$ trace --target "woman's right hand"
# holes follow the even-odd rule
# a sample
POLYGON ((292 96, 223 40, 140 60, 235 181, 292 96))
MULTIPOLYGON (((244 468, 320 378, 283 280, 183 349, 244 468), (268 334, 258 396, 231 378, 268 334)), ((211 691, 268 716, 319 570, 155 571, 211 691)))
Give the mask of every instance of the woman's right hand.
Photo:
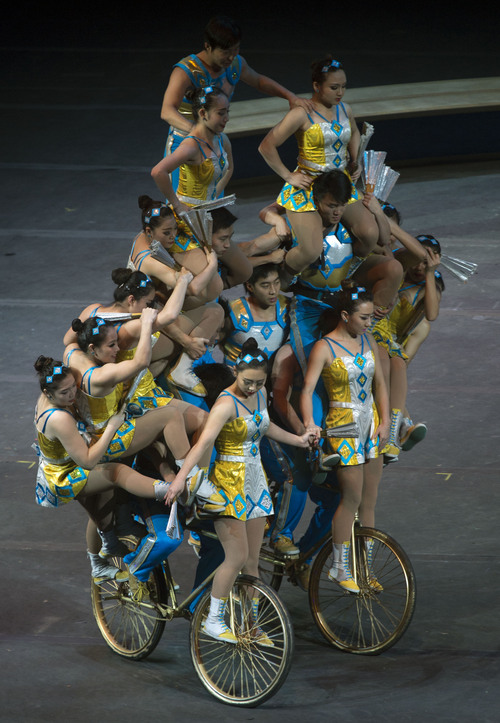
POLYGON ((158 314, 158 310, 148 307, 142 310, 141 317, 141 322, 142 326, 152 326, 156 319, 158 314))
POLYGON ((126 414, 124 410, 122 410, 117 413, 109 418, 107 425, 107 428, 113 429, 113 434, 117 432, 118 430, 126 420, 126 414))
POLYGON ((291 173, 284 179, 286 182, 294 187, 305 190, 309 189, 314 179, 306 173, 302 171, 295 171, 291 173))
POLYGON ((185 352, 193 359, 197 359, 201 357, 205 353, 207 346, 209 342, 209 339, 200 337, 189 337, 189 340, 184 347, 185 352))
POLYGON ((186 284, 186 286, 192 281, 194 277, 192 272, 188 270, 189 269, 183 267, 179 273, 178 274, 177 278, 177 282, 181 282, 181 281, 186 284))

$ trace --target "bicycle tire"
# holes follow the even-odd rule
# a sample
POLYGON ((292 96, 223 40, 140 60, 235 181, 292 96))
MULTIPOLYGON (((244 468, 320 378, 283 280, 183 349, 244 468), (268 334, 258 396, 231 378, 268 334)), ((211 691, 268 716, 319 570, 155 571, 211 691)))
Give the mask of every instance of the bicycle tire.
POLYGON ((283 684, 288 674, 293 656, 294 642, 293 628, 288 612, 273 589, 254 577, 240 575, 235 582, 229 597, 226 615, 226 621, 238 638, 238 644, 220 642, 209 636, 203 631, 203 622, 210 607, 210 591, 206 592, 196 607, 191 623, 190 632, 191 656, 195 670, 206 689, 219 700, 227 704, 243 707, 255 707, 263 703, 275 694, 283 684), (274 643, 274 647, 265 647, 257 643, 251 635, 258 625, 274 643), (250 615, 248 602, 256 591, 260 599, 258 620, 254 622, 250 615))
MULTIPOLYGON (((108 646, 120 656, 133 660, 140 660, 148 656, 156 647, 162 635, 165 625, 165 620, 158 606, 167 602, 167 590, 163 570, 158 566, 151 573, 147 583, 141 584, 131 573, 127 581, 119 583, 112 579, 100 585, 91 582, 92 609, 99 629, 108 646)), ((126 565, 121 558, 114 558, 113 563, 122 570, 128 570, 126 565)))
POLYGON ((328 579, 328 572, 332 565, 332 543, 328 543, 321 549, 313 565, 310 582, 309 595, 310 608, 317 627, 328 642, 341 650, 355 654, 376 655, 386 651, 399 640, 410 624, 414 611, 416 595, 416 583, 412 566, 406 554, 399 544, 386 533, 376 529, 359 526, 355 528, 355 538, 357 562, 357 583, 361 591, 357 594, 347 592, 338 584, 328 579), (367 563, 366 542, 369 538, 373 540, 373 562, 370 570, 367 563), (374 578, 380 586, 381 590, 374 589, 374 578))

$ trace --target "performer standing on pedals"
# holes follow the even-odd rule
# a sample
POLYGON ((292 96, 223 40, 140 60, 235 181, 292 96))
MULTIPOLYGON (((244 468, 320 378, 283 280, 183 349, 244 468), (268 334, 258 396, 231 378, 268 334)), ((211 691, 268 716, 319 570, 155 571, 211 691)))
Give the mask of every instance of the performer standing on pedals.
MULTIPOLYGON (((193 132, 193 128, 191 91, 208 87, 218 88, 225 92, 230 101, 236 85, 240 80, 262 93, 286 99, 291 107, 300 106, 310 109, 310 102, 300 98, 270 78, 260 74, 250 67, 244 58, 239 55, 241 31, 235 21, 224 15, 218 15, 210 19, 205 29, 203 50, 196 54, 189 55, 174 65, 164 97, 161 116, 170 126, 166 147, 166 154, 173 153, 186 136, 193 132)), ((172 183, 176 191, 178 183, 178 169, 172 171, 172 183)))
POLYGON ((288 337, 288 298, 280 294, 281 284, 278 265, 270 264, 256 266, 246 286, 249 295, 225 303, 227 315, 225 324, 223 345, 226 364, 233 366, 240 355, 243 343, 250 337, 255 338, 259 346, 269 358, 281 347, 288 337))
MULTIPOLYGON (((116 540, 113 528, 113 498, 117 487, 139 496, 154 499, 163 497, 168 486, 165 482, 145 477, 124 464, 102 462, 114 458, 113 446, 129 427, 122 412, 115 414, 117 405, 110 413, 106 426, 94 443, 89 446, 91 439, 77 407, 77 387, 73 371, 61 362, 48 357, 40 356, 34 365, 38 375, 41 391, 35 410, 35 424, 37 431, 39 454, 39 466, 36 491, 38 504, 54 508, 75 498, 83 506, 102 536, 105 543, 114 544, 116 540)), ((100 557, 100 539, 89 534, 87 540, 89 557, 96 585, 107 579, 126 579, 126 575, 100 557)))
MULTIPOLYGON (((366 526, 374 527, 374 514, 379 483, 381 478, 383 460, 377 449, 385 446, 389 433, 389 419, 388 396, 375 341, 366 333, 372 321, 373 309, 372 295, 359 286, 339 292, 336 308, 340 316, 332 331, 314 346, 309 359, 301 400, 302 416, 306 429, 314 429, 312 394, 321 375, 325 385, 330 408, 326 421, 327 428, 349 423, 354 425, 357 436, 342 438, 329 438, 330 447, 341 456, 337 476, 341 489, 341 501, 333 519, 332 529, 334 562, 329 574, 330 579, 337 582, 348 591, 358 593, 359 589, 352 576, 349 557, 351 529, 355 515, 359 510, 360 522, 366 526)), ((379 583, 372 577, 371 584, 374 589, 380 589, 379 583)), ((368 560, 372 550, 368 547, 368 560)))
MULTIPOLYGON (((314 62, 312 66, 313 95, 311 100, 314 108, 309 114, 301 108, 292 109, 279 124, 269 132, 260 145, 259 150, 268 164, 286 182, 276 202, 285 209, 298 243, 288 251, 285 260, 287 272, 293 277, 319 258, 323 249, 322 221, 315 204, 312 191, 315 178, 321 173, 336 168, 343 170, 348 168, 355 182, 360 172, 356 165, 360 136, 350 107, 341 102, 346 86, 346 76, 340 63, 329 56, 323 60, 314 62), (294 133, 299 147, 298 168, 292 172, 283 164, 277 149, 294 133)), ((358 240, 361 256, 367 256, 377 243, 386 244, 389 239, 389 230, 386 217, 373 215, 366 207, 370 199, 368 194, 362 202, 357 199, 357 193, 352 186, 350 204, 343 212, 343 222, 352 236, 358 240)))
MULTIPOLYGON (((222 642, 237 643, 237 638, 225 623, 224 616, 228 595, 237 576, 241 571, 258 577, 258 560, 267 516, 272 513, 272 504, 259 454, 259 441, 264 434, 278 441, 305 448, 313 435, 307 432, 301 436, 294 435, 269 422, 264 387, 267 376, 267 357, 258 347, 254 338, 245 341, 235 367, 235 382, 221 393, 211 411, 206 425, 198 441, 191 450, 166 496, 166 502, 171 503, 184 492, 186 481, 193 468, 215 444, 218 456, 209 477, 226 501, 226 508, 215 521, 215 529, 224 549, 225 557, 213 580, 210 611, 205 624, 206 633, 222 642)), ((273 646, 272 642, 262 630, 256 630, 258 644, 273 646)), ((253 598, 255 615, 258 608, 258 598, 253 598)))
MULTIPOLYGON (((186 242, 185 236, 179 236, 177 220, 171 208, 160 201, 155 201, 143 194, 138 200, 142 213, 142 231, 134 241, 128 262, 129 268, 146 273, 154 280, 158 292, 164 297, 175 286, 180 270, 186 268, 195 275, 189 285, 183 310, 175 322, 164 328, 162 336, 155 347, 153 359, 160 356, 171 358, 181 349, 181 353, 168 374, 168 379, 172 384, 197 396, 205 396, 203 385, 192 369, 193 361, 203 356, 210 341, 215 338, 223 324, 223 309, 215 301, 224 287, 217 272, 218 260, 215 251, 203 248, 192 238, 186 242)), ((163 372, 156 365, 153 371, 155 378, 163 372)), ((158 382, 167 386, 161 375, 158 382)))

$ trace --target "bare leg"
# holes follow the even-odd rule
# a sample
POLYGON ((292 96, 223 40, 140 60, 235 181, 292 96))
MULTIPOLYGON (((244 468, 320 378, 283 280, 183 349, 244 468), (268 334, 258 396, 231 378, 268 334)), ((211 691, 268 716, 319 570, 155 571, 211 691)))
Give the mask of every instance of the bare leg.
POLYGON ((260 577, 259 572, 259 556, 265 529, 267 517, 258 517, 246 522, 246 529, 248 544, 248 557, 247 561, 243 567, 242 572, 256 577, 260 577))
POLYGON ((322 252, 323 248, 323 225, 319 213, 315 211, 301 212, 287 211, 286 213, 298 242, 298 245, 289 250, 286 255, 285 260, 286 265, 294 272, 298 273, 306 268, 312 263, 318 259, 322 252))
POLYGON ((248 558, 248 544, 246 526, 247 523, 233 518, 222 518, 215 521, 214 526, 225 553, 225 559, 217 571, 212 583, 212 597, 219 599, 224 598, 228 596, 236 578, 246 563, 248 558))
POLYGON ((333 543, 338 544, 343 543, 349 540, 351 536, 352 525, 361 503, 363 490, 363 475, 365 465, 358 465, 354 466, 345 466, 337 468, 337 477, 340 484, 342 495, 340 503, 335 513, 332 523, 332 531, 333 543))
POLYGON ((356 282, 372 290, 375 306, 386 309, 391 307, 397 297, 398 290, 403 279, 403 268, 399 261, 395 259, 389 259, 385 256, 378 254, 373 254, 366 259, 353 276, 356 282))
POLYGON ((370 527, 374 527, 375 521, 375 510, 379 485, 381 480, 383 467, 383 457, 379 456, 378 458, 370 460, 363 465, 364 469, 364 479, 361 503, 359 507, 359 515, 361 523, 365 526, 370 527))
POLYGON ((374 216, 363 204, 361 200, 348 204, 342 216, 342 224, 346 226, 353 240, 357 240, 357 254, 363 257, 368 256, 374 249, 379 238, 379 228, 374 216))
POLYGON ((112 490, 116 487, 120 487, 131 493, 141 497, 155 499, 155 480, 149 477, 145 477, 129 467, 123 464, 115 463, 108 463, 99 465, 90 471, 87 483, 76 499, 87 509, 88 501, 88 497, 112 490))

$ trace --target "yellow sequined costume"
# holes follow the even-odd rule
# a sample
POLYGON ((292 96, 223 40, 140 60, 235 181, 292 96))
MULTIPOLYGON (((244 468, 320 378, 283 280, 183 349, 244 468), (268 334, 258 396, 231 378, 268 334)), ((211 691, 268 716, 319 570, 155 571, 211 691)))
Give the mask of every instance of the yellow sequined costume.
POLYGON ((237 417, 223 426, 215 442, 217 456, 209 477, 226 501, 226 509, 220 516, 233 517, 242 521, 270 515, 274 511, 264 471, 261 462, 259 444, 269 425, 269 418, 262 393, 258 391, 258 409, 252 412, 242 402, 226 391, 221 394, 233 398, 237 415, 240 411, 239 405, 249 412, 237 417))
POLYGON ((353 354, 328 336, 323 338, 328 344, 334 358, 331 364, 324 368, 321 375, 326 389, 330 407, 326 420, 326 427, 329 428, 353 422, 357 428, 359 437, 343 438, 329 437, 328 441, 333 451, 341 456, 340 466, 359 465, 370 459, 378 457, 377 439, 372 438, 379 424, 379 417, 372 393, 372 383, 375 370, 375 360, 367 339, 364 334, 361 338, 361 353, 353 354))
MULTIPOLYGON (((333 121, 329 121, 320 114, 315 112, 323 121, 315 123, 308 113, 311 126, 304 131, 300 129, 295 134, 297 140, 299 153, 296 170, 305 172, 310 176, 317 176, 321 173, 335 169, 345 170, 347 163, 347 148, 351 135, 350 121, 342 103, 336 106, 336 117, 333 121)), ((287 182, 283 187, 277 199, 277 203, 288 210, 298 212, 315 211, 316 207, 313 197, 313 184, 306 190, 296 188, 287 182)), ((357 200, 357 193, 353 185, 349 204, 357 200)))
MULTIPOLYGON (((117 413, 121 407, 124 396, 122 384, 118 384, 108 395, 101 397, 91 396, 91 379, 92 373, 97 367, 92 367, 87 370, 82 378, 81 389, 82 393, 78 403, 78 410, 90 433, 95 436, 100 437, 104 430, 110 417, 117 413)), ((124 422, 117 431, 111 441, 101 462, 109 462, 123 456, 132 442, 135 432, 135 419, 131 419, 124 422)))
POLYGON ((37 430, 37 442, 35 447, 39 456, 39 464, 36 485, 36 500, 39 505, 50 507, 55 507, 68 502, 76 497, 86 484, 88 479, 89 471, 79 466, 72 460, 59 440, 50 440, 44 433, 50 416, 57 411, 62 411, 73 416, 69 410, 57 408, 50 408, 38 415, 35 409, 35 426, 43 419, 42 431, 37 430))
MULTIPOLYGON (((169 394, 160 387, 156 385, 153 375, 149 369, 145 369, 138 374, 135 378, 122 384, 123 395, 127 404, 138 404, 144 412, 153 409, 167 406, 173 398, 173 394, 169 394)), ((133 359, 136 351, 136 348, 125 350, 119 350, 116 360, 118 362, 133 359)), ((156 343, 160 335, 159 331, 152 335, 153 343, 156 343)))

